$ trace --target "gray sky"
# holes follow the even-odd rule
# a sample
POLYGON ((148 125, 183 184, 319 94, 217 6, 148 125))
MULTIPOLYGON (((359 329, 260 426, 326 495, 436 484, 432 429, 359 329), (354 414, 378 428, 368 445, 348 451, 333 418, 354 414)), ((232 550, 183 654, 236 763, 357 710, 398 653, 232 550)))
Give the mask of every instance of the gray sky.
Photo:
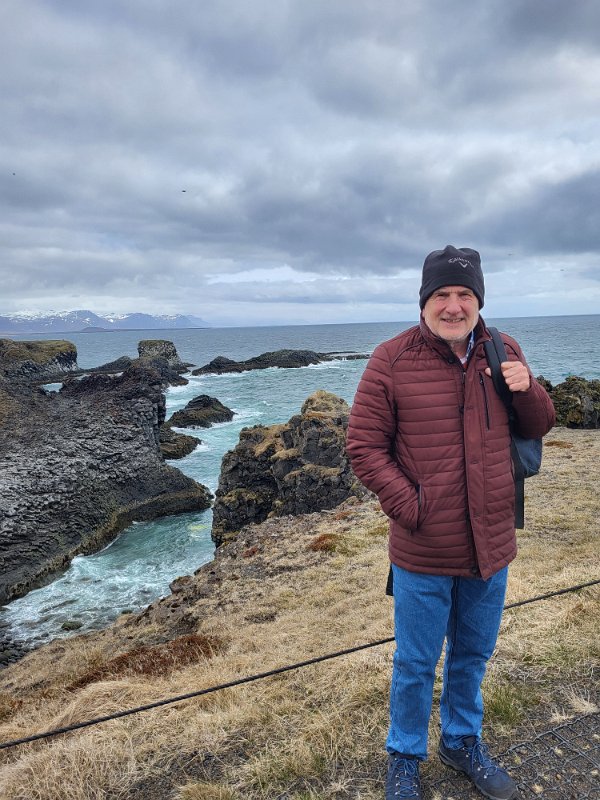
POLYGON ((449 243, 479 249, 486 277, 486 316, 598 313, 600 302, 600 4, 595 0, 479 0, 251 0, 4 0, 0 8, 0 313, 88 308, 96 312, 192 313, 216 325, 402 320, 416 319, 421 264, 426 253, 449 243))

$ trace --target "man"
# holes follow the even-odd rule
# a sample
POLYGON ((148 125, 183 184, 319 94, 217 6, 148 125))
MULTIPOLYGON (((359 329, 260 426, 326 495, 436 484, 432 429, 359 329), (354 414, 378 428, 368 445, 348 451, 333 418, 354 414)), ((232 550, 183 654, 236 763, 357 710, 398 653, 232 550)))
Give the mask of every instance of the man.
MULTIPOLYGON (((495 647, 504 601, 508 564, 516 557, 514 490, 507 411, 492 382, 482 343, 491 338, 479 313, 484 304, 484 283, 479 254, 473 249, 449 247, 429 253, 424 262, 420 293, 421 323, 376 347, 358 387, 349 421, 347 448, 355 474, 378 498, 390 521, 389 553, 393 580, 396 650, 394 656, 390 708, 390 726, 386 745, 389 756, 386 798, 421 798, 419 763, 427 757, 427 739, 435 669, 446 638, 443 687, 440 703, 441 735, 438 754, 443 762, 465 773, 485 796, 494 800, 507 800, 516 796, 516 784, 491 758, 481 740, 483 709, 481 686, 487 663, 495 647)), ((520 434, 527 438, 539 438, 549 431, 556 420, 552 403, 542 386, 534 379, 515 340, 502 333, 508 360, 501 365, 503 376, 511 391, 520 434)))

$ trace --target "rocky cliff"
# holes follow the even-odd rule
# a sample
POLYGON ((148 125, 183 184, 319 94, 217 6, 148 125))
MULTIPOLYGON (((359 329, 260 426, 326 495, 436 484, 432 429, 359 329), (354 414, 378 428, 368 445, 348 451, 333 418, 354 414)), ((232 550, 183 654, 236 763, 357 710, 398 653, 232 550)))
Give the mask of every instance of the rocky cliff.
POLYGON ((365 492, 351 470, 345 451, 345 433, 350 408, 345 401, 327 392, 319 391, 309 397, 302 406, 301 413, 282 425, 252 427, 241 430, 238 446, 224 456, 213 513, 213 539, 218 546, 233 532, 247 524, 261 522, 269 517, 302 514, 335 507, 350 496, 364 496, 365 492))
POLYGON ((61 340, 43 341, 15 341, 8 339, 0 339, 0 375, 11 381, 27 382, 34 381, 40 382, 57 380, 79 371, 77 363, 77 350, 71 342, 61 340))
POLYGON ((166 414, 162 378, 157 372, 137 362, 119 376, 97 375, 67 382, 59 393, 48 394, 39 389, 0 378, 0 603, 22 595, 52 573, 65 567, 74 555, 98 549, 134 520, 150 519, 167 514, 208 508, 210 501, 209 491, 176 469, 165 464, 159 450, 159 431, 166 414))

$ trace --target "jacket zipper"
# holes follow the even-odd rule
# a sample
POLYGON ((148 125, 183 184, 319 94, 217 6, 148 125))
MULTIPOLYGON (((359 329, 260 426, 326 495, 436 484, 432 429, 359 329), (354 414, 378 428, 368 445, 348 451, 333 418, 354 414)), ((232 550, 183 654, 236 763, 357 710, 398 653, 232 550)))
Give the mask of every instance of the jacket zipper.
POLYGON ((485 413, 487 429, 490 430, 490 416, 489 411, 487 391, 482 373, 479 373, 479 380, 482 387, 484 399, 485 413))

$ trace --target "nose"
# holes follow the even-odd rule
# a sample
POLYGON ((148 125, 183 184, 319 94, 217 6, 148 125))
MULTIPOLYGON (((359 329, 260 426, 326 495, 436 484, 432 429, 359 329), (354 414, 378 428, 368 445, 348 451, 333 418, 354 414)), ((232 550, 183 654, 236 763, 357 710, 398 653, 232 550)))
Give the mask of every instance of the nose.
POLYGON ((462 308, 457 295, 452 294, 449 297, 446 304, 446 313, 456 315, 461 314, 462 308))

